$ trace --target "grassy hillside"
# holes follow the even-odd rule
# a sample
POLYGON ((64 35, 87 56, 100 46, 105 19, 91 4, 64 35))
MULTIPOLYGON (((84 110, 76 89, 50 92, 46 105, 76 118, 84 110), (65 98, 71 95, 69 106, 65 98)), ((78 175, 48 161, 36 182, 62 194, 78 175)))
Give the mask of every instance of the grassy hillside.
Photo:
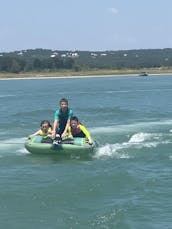
POLYGON ((38 49, 30 50, 24 50, 12 52, 4 53, 0 53, 0 72, 24 73, 25 72, 55 72, 68 70, 76 72, 80 75, 80 72, 86 72, 102 70, 111 71, 127 71, 129 69, 135 72, 138 72, 144 69, 149 69, 147 70, 156 69, 172 69, 172 49, 150 49, 132 50, 110 51, 66 51, 58 50, 38 49))

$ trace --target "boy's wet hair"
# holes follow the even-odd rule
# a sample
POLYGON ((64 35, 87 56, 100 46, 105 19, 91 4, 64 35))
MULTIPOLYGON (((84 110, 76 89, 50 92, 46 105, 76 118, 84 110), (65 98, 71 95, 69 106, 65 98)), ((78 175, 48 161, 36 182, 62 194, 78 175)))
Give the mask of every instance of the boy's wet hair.
POLYGON ((48 120, 45 120, 41 121, 40 127, 41 126, 44 124, 48 124, 49 127, 52 127, 49 121, 48 120))
POLYGON ((70 121, 74 121, 79 122, 79 121, 78 117, 74 116, 72 117, 71 117, 70 121))
POLYGON ((62 98, 59 102, 61 104, 62 102, 66 102, 64 103, 68 104, 68 100, 66 98, 62 98))

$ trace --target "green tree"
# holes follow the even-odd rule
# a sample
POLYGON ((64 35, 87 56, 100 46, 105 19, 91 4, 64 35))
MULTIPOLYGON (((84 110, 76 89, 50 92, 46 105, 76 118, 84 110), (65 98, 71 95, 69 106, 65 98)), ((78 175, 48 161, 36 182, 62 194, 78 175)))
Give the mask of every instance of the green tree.
POLYGON ((33 65, 33 69, 41 69, 42 65, 42 63, 40 59, 36 58, 35 60, 34 58, 33 65))
POLYGON ((64 62, 64 68, 70 69, 73 68, 73 67, 75 63, 73 59, 71 58, 67 58, 64 62))
POLYGON ((10 68, 10 72, 15 73, 19 73, 21 71, 21 67, 19 63, 16 59, 12 59, 10 68))

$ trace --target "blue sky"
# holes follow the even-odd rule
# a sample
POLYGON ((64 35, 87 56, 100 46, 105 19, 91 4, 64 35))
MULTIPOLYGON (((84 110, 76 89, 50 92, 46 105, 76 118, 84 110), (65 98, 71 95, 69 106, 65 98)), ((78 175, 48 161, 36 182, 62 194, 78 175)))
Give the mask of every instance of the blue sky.
POLYGON ((57 50, 87 50, 91 51, 112 50, 144 49, 149 48, 172 48, 172 15, 171 11, 172 7, 172 0, 0 0, 1 5, 0 22, 0 52, 6 52, 18 50, 41 48, 57 50))

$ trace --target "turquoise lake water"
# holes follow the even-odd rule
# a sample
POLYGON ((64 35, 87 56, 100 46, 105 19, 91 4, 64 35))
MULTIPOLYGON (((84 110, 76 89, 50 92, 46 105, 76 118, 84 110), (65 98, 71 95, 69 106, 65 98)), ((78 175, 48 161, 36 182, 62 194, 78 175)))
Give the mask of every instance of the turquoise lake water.
POLYGON ((107 229, 115 228, 120 229, 160 229, 172 228, 172 220, 171 216, 172 210, 172 91, 172 76, 168 75, 140 77, 137 76, 57 79, 27 80, 0 80, 0 87, 0 212, 0 227, 10 229, 52 229, 56 228, 73 229, 84 229, 88 228, 107 229), (42 156, 29 154, 24 147, 24 142, 29 134, 33 133, 38 129, 41 120, 46 119, 53 121, 54 113, 58 106, 58 101, 63 97, 68 98, 70 106, 74 112, 90 131, 93 138, 97 141, 99 145, 94 154, 88 158, 84 159, 73 155, 69 158, 54 156, 42 156))

